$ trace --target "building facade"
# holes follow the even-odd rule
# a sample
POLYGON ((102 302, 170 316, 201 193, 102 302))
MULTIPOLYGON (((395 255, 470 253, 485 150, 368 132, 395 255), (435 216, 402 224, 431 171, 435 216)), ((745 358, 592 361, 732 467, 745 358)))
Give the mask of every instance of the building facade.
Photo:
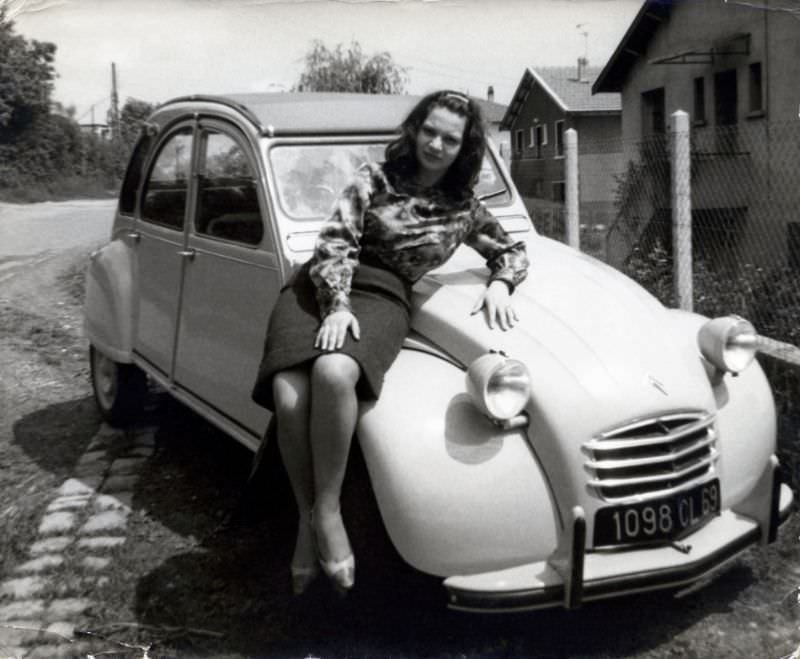
MULTIPOLYGON (((744 261, 766 266, 793 260, 800 251, 800 225, 795 221, 800 194, 800 126, 797 121, 800 104, 800 21, 790 14, 797 6, 781 0, 760 0, 756 2, 726 2, 722 0, 646 0, 593 87, 595 93, 620 92, 622 100, 622 132, 626 163, 642 162, 642 153, 648 154, 638 188, 663 191, 649 199, 629 200, 628 217, 619 218, 630 226, 619 233, 634 237, 664 230, 651 226, 669 216, 669 201, 662 184, 652 182, 654 172, 670 172, 657 161, 668 157, 642 145, 666 142, 672 113, 679 110, 689 113, 692 145, 692 208, 696 250, 718 260, 722 254, 731 263, 744 261), (646 183, 643 172, 649 168, 651 177, 646 183)), ((622 256, 631 244, 618 246, 622 256)))

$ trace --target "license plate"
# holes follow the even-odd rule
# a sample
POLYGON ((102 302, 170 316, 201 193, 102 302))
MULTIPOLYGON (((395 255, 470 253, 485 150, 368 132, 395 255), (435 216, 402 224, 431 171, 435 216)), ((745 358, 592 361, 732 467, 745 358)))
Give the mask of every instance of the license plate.
POLYGON ((647 543, 673 540, 689 530, 698 526, 720 512, 720 501, 719 480, 714 480, 689 490, 677 493, 668 497, 647 502, 602 508, 596 512, 594 528, 594 547, 602 546, 647 543))

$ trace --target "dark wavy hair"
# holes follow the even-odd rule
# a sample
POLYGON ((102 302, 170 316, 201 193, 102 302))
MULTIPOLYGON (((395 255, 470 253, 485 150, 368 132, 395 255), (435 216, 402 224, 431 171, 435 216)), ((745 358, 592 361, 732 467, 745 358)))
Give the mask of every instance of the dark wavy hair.
POLYGON ((460 116, 466 117, 466 121, 462 144, 457 157, 437 185, 450 196, 462 199, 472 195, 473 186, 477 183, 486 147, 486 138, 482 114, 478 105, 474 100, 461 93, 449 90, 443 90, 429 94, 420 100, 400 125, 400 135, 386 147, 385 154, 386 161, 385 170, 395 180, 404 178, 410 180, 416 175, 419 166, 416 156, 416 141, 418 132, 431 111, 436 107, 443 107, 460 116))

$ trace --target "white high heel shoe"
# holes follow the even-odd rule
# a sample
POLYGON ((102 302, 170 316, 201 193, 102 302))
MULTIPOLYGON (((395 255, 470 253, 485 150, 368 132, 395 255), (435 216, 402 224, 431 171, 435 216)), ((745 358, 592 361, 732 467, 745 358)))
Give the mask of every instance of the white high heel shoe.
MULTIPOLYGON (((295 596, 300 596, 306 591, 318 576, 320 572, 320 565, 316 562, 309 565, 299 565, 294 563, 290 564, 290 570, 292 585, 292 591, 295 596)), ((312 541, 314 544, 314 555, 318 553, 316 545, 315 532, 310 514, 307 523, 310 529, 312 541)))
MULTIPOLYGON (((345 595, 354 587, 355 561, 354 556, 351 549, 349 556, 339 561, 329 560, 322 557, 319 547, 319 543, 317 543, 317 550, 318 560, 323 571, 330 580, 340 595, 345 595)), ((311 518, 311 525, 316 535, 317 533, 312 509, 311 518)))

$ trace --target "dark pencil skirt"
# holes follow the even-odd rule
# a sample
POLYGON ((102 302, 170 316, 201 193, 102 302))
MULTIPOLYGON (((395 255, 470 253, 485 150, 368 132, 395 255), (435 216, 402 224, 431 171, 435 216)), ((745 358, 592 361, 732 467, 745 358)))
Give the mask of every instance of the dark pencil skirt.
MULTIPOLYGON (((349 331, 343 347, 338 352, 351 356, 360 366, 361 374, 356 391, 361 400, 375 400, 380 394, 385 373, 396 357, 408 333, 411 289, 410 284, 386 269, 361 263, 353 277, 350 299, 353 312, 360 324, 360 340, 355 340, 349 331)), ((309 275, 308 262, 296 274, 281 292, 269 321, 264 351, 252 395, 254 402, 268 409, 274 410, 272 383, 274 375, 281 371, 307 363, 328 352, 314 348, 314 341, 321 322, 315 287, 309 275)))

